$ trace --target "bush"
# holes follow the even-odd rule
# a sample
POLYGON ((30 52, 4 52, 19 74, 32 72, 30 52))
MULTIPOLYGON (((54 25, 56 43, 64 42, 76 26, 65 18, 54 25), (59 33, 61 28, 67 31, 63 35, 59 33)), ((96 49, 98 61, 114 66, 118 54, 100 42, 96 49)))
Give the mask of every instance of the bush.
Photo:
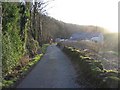
POLYGON ((3 69, 3 75, 7 74, 8 72, 11 73, 11 71, 9 71, 19 63, 19 60, 22 55, 23 51, 22 43, 20 39, 20 37, 17 37, 17 33, 14 33, 14 35, 12 35, 8 33, 7 32, 4 36, 3 34, 2 41, 2 55, 3 53, 2 57, 3 69))
POLYGON ((41 47, 42 53, 45 53, 47 49, 47 47, 50 45, 48 44, 43 44, 42 49, 41 47))
POLYGON ((12 70, 12 73, 7 75, 3 80, 2 83, 2 87, 5 88, 9 88, 14 86, 14 85, 17 81, 18 79, 19 81, 20 77, 24 77, 27 73, 31 67, 32 67, 40 60, 43 55, 44 54, 38 54, 40 55, 36 55, 33 59, 32 61, 31 59, 31 61, 27 63, 28 64, 22 67, 16 66, 16 68, 12 70))
POLYGON ((40 47, 39 48, 39 44, 36 40, 32 39, 29 39, 27 43, 27 49, 28 51, 27 52, 31 55, 29 56, 34 57, 37 53, 37 52, 40 47))
POLYGON ((20 37, 20 33, 19 35, 20 31, 19 26, 18 20, 19 22, 19 12, 18 14, 19 10, 17 6, 19 4, 17 3, 2 3, 2 17, 3 15, 2 24, 2 61, 3 77, 9 73, 13 72, 12 71, 12 67, 13 68, 17 65, 19 64, 19 60, 24 53, 23 43, 20 37))

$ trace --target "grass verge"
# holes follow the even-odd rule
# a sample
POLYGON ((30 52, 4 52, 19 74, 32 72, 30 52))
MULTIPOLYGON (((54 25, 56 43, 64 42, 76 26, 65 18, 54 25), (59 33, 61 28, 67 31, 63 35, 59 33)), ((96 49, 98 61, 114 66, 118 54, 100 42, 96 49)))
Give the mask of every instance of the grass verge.
MULTIPOLYGON (((100 61, 96 60, 93 59, 93 58, 86 56, 86 53, 84 51, 75 49, 76 48, 64 46, 62 50, 69 56, 67 57, 70 57, 72 61, 76 63, 76 65, 80 66, 78 67, 80 70, 81 72, 82 70, 82 74, 86 80, 92 84, 96 87, 103 88, 118 88, 118 87, 120 83, 120 78, 118 77, 120 74, 118 71, 110 70, 105 70, 103 67, 102 63, 100 61)), ((58 44, 58 46, 61 46, 61 44, 58 44)))
POLYGON ((20 79, 26 76, 26 75, 30 69, 31 68, 40 60, 43 55, 44 54, 38 54, 40 55, 36 55, 33 59, 34 60, 32 60, 25 66, 21 68, 18 69, 20 70, 14 70, 13 73, 14 71, 14 76, 12 75, 6 76, 10 78, 8 80, 7 78, 2 81, 2 88, 7 88, 14 87, 17 82, 18 80, 19 82, 19 78, 20 79))
POLYGON ((17 67, 13 69, 13 73, 8 75, 8 76, 5 77, 2 81, 2 88, 15 88, 20 82, 32 69, 37 63, 39 60, 40 62, 40 60, 45 53, 47 49, 47 47, 50 45, 48 44, 44 44, 41 49, 42 51, 42 53, 37 55, 31 60, 27 63, 28 64, 22 67, 18 66, 15 66, 17 67))

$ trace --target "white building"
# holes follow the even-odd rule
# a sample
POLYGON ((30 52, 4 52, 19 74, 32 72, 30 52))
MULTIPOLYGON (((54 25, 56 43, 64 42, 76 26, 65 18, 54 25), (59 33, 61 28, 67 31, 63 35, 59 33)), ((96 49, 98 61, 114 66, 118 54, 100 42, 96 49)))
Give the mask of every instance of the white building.
POLYGON ((104 37, 102 33, 96 32, 78 32, 80 33, 75 33, 71 35, 70 40, 76 40, 74 41, 78 40, 76 41, 83 40, 88 40, 98 43, 98 42, 103 43, 104 39, 104 37))

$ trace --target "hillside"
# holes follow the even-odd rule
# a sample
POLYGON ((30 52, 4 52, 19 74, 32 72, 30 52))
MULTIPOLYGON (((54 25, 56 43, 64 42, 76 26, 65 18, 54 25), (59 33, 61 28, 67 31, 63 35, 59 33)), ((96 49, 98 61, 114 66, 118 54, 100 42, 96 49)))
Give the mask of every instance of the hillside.
POLYGON ((49 32, 50 35, 47 35, 53 37, 54 39, 57 38, 70 38, 70 37, 73 33, 82 32, 80 31, 89 32, 99 32, 106 33, 107 31, 103 28, 98 26, 86 25, 79 25, 75 24, 67 23, 60 21, 57 20, 51 17, 46 16, 45 15, 43 20, 45 23, 46 24, 43 23, 44 29, 43 33, 45 30, 45 32, 49 32))

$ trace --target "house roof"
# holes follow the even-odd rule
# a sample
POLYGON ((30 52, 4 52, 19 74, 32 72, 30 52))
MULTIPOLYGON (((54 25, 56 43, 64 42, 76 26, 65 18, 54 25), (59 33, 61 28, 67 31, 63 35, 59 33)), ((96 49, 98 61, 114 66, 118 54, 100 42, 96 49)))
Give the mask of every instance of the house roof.
POLYGON ((72 34, 70 39, 72 40, 81 39, 82 40, 87 39, 91 39, 93 37, 97 37, 102 33, 94 32, 78 32, 80 33, 76 33, 72 34))

